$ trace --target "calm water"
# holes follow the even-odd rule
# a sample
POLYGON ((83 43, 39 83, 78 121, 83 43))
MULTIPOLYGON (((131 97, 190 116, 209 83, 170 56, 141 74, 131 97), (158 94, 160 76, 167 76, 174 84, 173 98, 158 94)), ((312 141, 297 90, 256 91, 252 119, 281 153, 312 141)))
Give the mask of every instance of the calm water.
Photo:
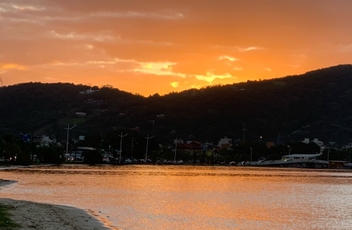
POLYGON ((92 167, 81 165, 76 166, 67 165, 58 167, 17 169, 0 171, 0 178, 19 181, 18 183, 0 188, 0 197, 19 199, 50 203, 62 204, 95 210, 101 216, 108 219, 115 226, 121 229, 135 230, 144 229, 352 229, 352 172, 341 172, 272 168, 210 167, 178 166, 110 166, 92 167))

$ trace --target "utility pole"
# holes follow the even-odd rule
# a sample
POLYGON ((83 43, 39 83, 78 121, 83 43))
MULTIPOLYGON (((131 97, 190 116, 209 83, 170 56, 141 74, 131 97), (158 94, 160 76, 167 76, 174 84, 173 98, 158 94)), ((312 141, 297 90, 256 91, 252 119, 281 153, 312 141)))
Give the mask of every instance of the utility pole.
POLYGON ((121 160, 122 146, 122 141, 123 137, 125 137, 129 134, 127 132, 124 136, 123 133, 122 131, 120 136, 119 134, 120 140, 120 144, 119 159, 119 164, 121 164, 121 160))
POLYGON ((177 147, 178 140, 176 137, 175 143, 174 156, 174 163, 175 165, 176 161, 177 147))
POLYGON ((134 144, 133 143, 134 139, 132 136, 131 141, 131 161, 133 157, 133 150, 134 144))
POLYGON ((250 162, 252 162, 252 153, 253 155, 252 147, 250 147, 250 162))
POLYGON ((145 163, 147 163, 148 155, 148 149, 149 139, 151 139, 155 136, 149 136, 149 133, 146 138, 145 136, 146 140, 147 138, 146 146, 146 150, 145 163))
POLYGON ((68 154, 69 139, 69 131, 75 127, 77 125, 75 125, 71 127, 70 128, 70 124, 68 124, 67 128, 63 128, 67 130, 67 134, 66 145, 66 154, 68 154))
POLYGON ((245 131, 246 133, 245 123, 241 123, 243 124, 243 140, 245 140, 245 131))

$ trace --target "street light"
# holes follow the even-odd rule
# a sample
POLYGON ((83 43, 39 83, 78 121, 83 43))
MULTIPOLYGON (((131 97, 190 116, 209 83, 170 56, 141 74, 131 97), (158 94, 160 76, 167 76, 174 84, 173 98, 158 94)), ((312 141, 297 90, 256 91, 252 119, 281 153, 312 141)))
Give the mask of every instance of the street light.
POLYGON ((245 140, 245 131, 246 133, 245 123, 241 123, 243 124, 243 140, 245 140))
POLYGON ((121 160, 122 146, 122 141, 123 137, 125 137, 129 134, 127 132, 124 136, 123 133, 122 131, 120 136, 119 134, 120 138, 120 144, 119 159, 119 164, 121 164, 121 160))
POLYGON ((144 137, 147 139, 146 146, 146 150, 145 163, 147 163, 148 155, 148 149, 149 139, 151 139, 155 136, 151 136, 151 138, 148 133, 147 137, 144 137))
POLYGON ((253 150, 252 152, 252 147, 250 147, 250 162, 252 162, 252 156, 253 150))
POLYGON ((66 155, 68 152, 69 138, 69 131, 75 127, 77 125, 75 125, 71 127, 70 128, 70 124, 68 124, 67 128, 63 128, 67 130, 67 134, 66 145, 66 155))
POLYGON ((176 160, 177 148, 178 139, 176 137, 175 143, 174 156, 174 163, 176 163, 176 160))
POLYGON ((290 145, 287 145, 288 149, 288 153, 290 156, 291 150, 291 149, 290 145))

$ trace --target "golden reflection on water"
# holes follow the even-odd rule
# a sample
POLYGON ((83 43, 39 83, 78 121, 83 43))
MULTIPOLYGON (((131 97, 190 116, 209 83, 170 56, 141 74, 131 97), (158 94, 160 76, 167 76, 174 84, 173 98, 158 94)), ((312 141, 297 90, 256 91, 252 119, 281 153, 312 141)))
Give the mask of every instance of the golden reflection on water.
POLYGON ((55 167, 28 168, 0 171, 0 178, 20 181, 17 185, 0 188, 0 196, 18 199, 25 199, 35 201, 70 205, 98 211, 104 216, 109 218, 114 225, 122 229, 347 229, 352 226, 349 203, 352 193, 352 172, 346 172, 276 168, 210 167, 180 166, 109 166, 64 165, 55 167))

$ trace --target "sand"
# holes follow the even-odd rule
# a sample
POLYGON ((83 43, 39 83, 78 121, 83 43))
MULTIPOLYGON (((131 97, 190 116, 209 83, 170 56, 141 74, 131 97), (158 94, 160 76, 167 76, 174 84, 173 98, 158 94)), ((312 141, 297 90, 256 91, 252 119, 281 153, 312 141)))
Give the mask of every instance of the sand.
MULTIPOLYGON (((99 230, 118 229, 110 225, 102 219, 91 210, 84 211, 84 210, 68 206, 54 205, 8 199, 0 198, 0 203, 7 206, 11 215, 11 219, 16 223, 20 225, 20 230, 27 230, 31 229, 44 230, 99 230)), ((4 181, 0 180, 0 186, 12 183, 9 181, 4 181)))

